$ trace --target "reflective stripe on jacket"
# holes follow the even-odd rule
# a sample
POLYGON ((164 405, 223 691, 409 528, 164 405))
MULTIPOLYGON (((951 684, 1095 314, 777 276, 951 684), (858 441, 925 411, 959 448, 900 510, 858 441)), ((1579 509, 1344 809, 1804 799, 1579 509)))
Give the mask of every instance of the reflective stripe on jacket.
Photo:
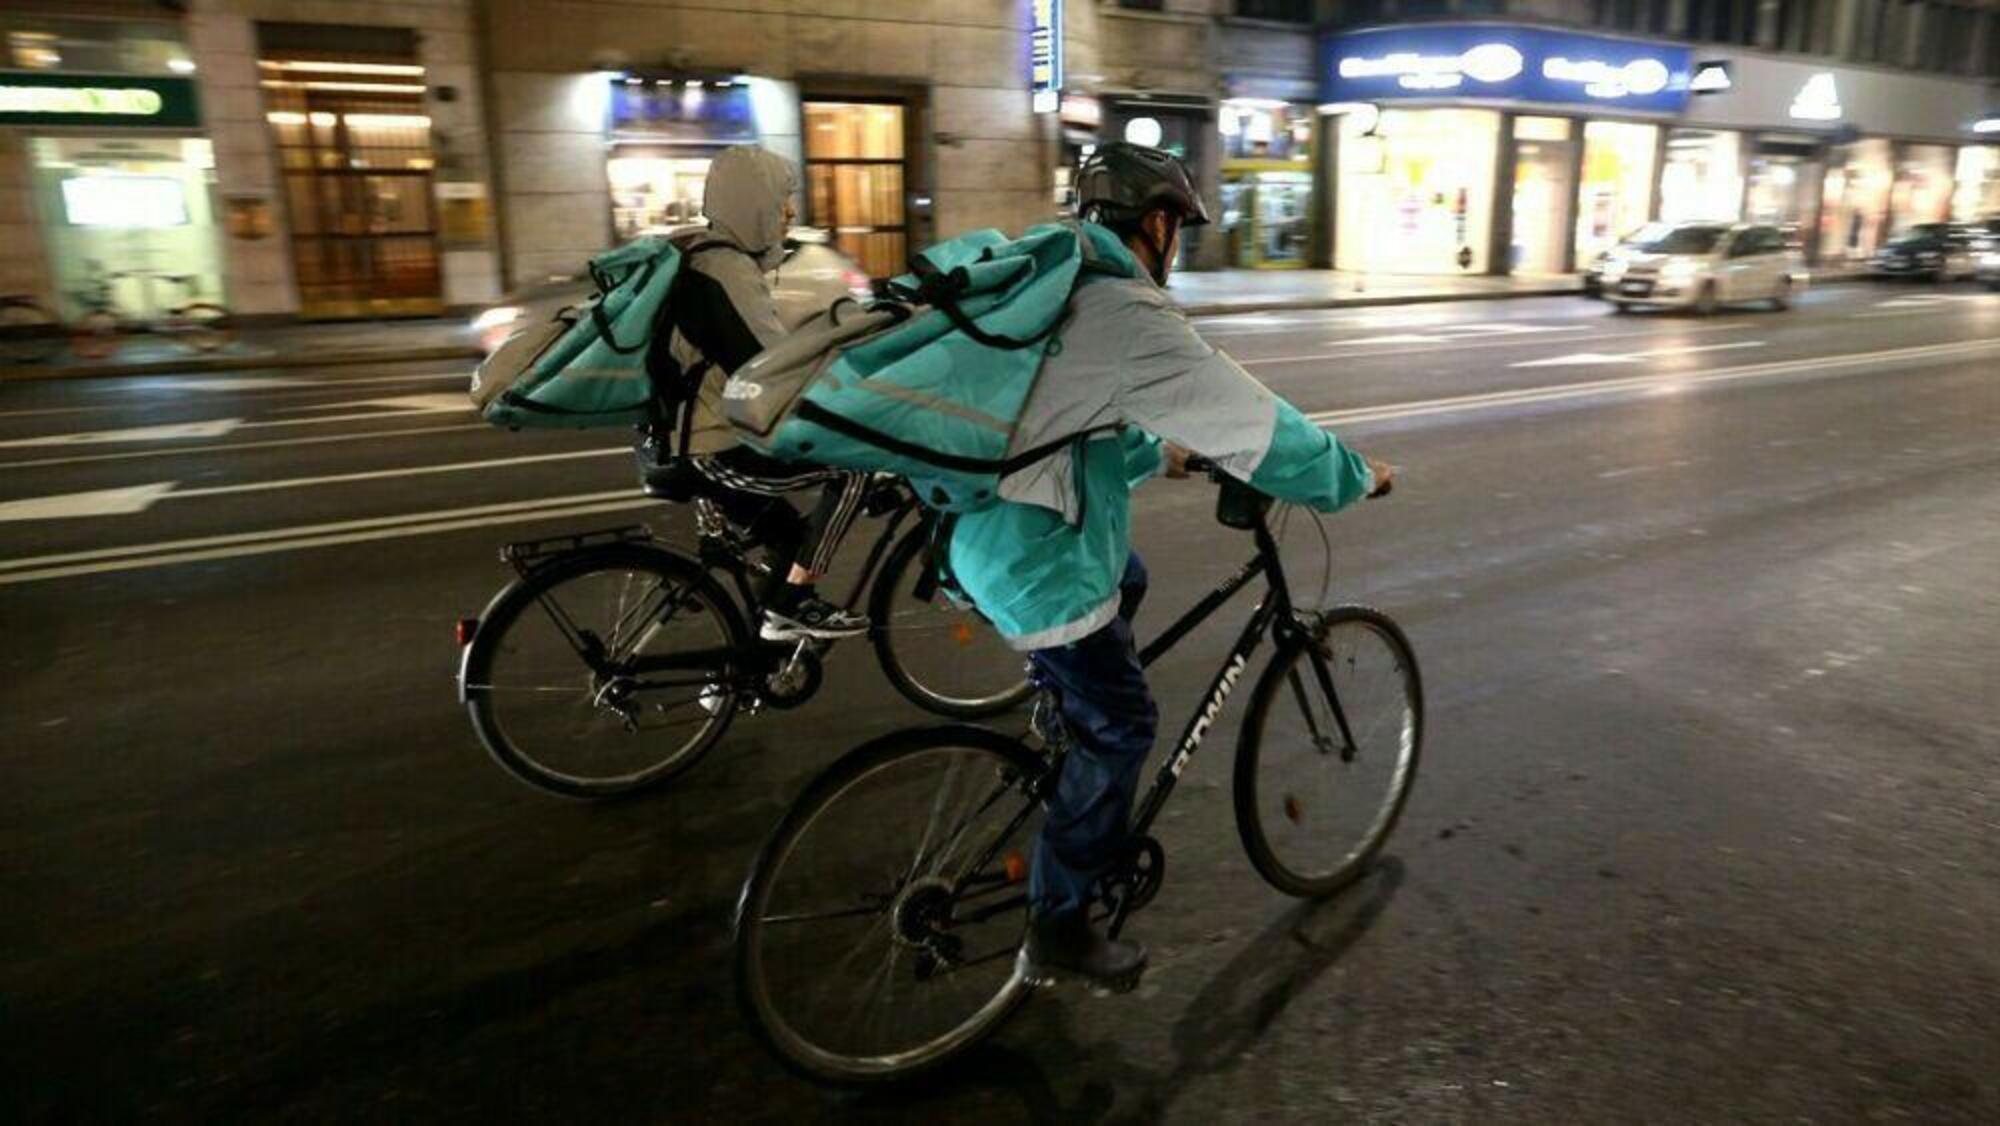
POLYGON ((1202 339, 1162 290, 1147 278, 1086 280, 1072 299, 1072 316, 1040 372, 1010 447, 1025 449, 1097 426, 1122 422, 1133 429, 1084 442, 1072 455, 1054 455, 1002 481, 1003 504, 959 517, 949 549, 954 578, 1013 647, 1024 651, 1066 644, 1095 632, 1115 615, 1129 543, 1130 489, 1160 469, 1157 439, 1169 440, 1217 462, 1224 470, 1270 496, 1330 512, 1362 498, 1374 487, 1368 464, 1202 339))

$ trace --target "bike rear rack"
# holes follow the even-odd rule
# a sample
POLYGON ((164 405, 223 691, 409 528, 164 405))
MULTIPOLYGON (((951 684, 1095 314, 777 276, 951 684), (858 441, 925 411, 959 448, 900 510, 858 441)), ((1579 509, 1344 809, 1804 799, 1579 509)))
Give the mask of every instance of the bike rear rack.
POLYGON ((650 529, 643 525, 628 525, 615 528, 590 531, 568 535, 509 543, 501 548, 499 554, 501 560, 524 572, 551 556, 587 548, 609 546, 626 543, 650 543, 655 538, 650 529))

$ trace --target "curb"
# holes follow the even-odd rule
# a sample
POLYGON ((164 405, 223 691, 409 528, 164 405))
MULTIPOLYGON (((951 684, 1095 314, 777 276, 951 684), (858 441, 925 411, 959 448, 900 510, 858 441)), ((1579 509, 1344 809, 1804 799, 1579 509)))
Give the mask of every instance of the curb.
POLYGON ((462 345, 442 345, 419 348, 388 350, 383 349, 304 353, 275 353, 263 355, 194 355, 181 359, 118 363, 103 363, 56 366, 20 366, 0 367, 0 382, 188 374, 305 367, 322 367, 449 360, 477 361, 483 354, 462 345))

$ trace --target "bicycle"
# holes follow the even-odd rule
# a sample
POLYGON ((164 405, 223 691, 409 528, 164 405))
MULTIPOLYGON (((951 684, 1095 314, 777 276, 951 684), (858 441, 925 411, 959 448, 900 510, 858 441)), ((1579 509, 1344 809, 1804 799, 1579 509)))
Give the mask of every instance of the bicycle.
MULTIPOLYGON (((506 545, 500 555, 518 574, 476 618, 458 621, 459 692, 479 739, 500 766, 537 789, 579 799, 612 797, 654 787, 690 769, 719 740, 737 713, 798 708, 818 692, 831 641, 765 642, 754 631, 763 611, 759 588, 774 576, 770 563, 752 557, 758 546, 726 520, 712 503, 696 499, 697 545, 692 555, 661 543, 642 525, 506 545)), ((905 483, 885 478, 872 485, 863 509, 884 523, 843 606, 850 609, 866 595, 870 643, 882 668, 901 695, 934 714, 967 719, 998 715, 1029 698, 1023 663, 970 608, 951 601, 932 565, 932 519, 905 483)))
MULTIPOLYGON (((894 733, 855 749, 822 772, 792 805, 759 853, 741 890, 734 926, 734 979, 739 1003, 760 1039, 789 1068, 817 1082, 860 1084, 899 1080, 940 1065, 989 1036, 1031 991, 1015 965, 1027 917, 1026 873, 1043 801, 1060 777, 1069 739, 1046 696, 1022 739, 963 724, 894 733)), ((1416 659, 1401 628, 1379 611, 1351 604, 1316 613, 1295 607, 1267 513, 1271 502, 1209 466, 1202 466, 1219 485, 1217 520, 1254 535, 1256 554, 1142 649, 1141 662, 1149 667, 1253 580, 1266 579, 1263 595, 1135 811, 1125 855, 1102 876, 1093 915, 1115 935, 1160 889, 1167 854, 1150 830, 1266 635, 1276 642, 1276 654, 1257 679, 1238 741, 1233 792, 1238 833, 1254 867, 1270 885, 1297 897, 1331 896, 1362 875, 1392 831, 1408 798, 1422 743, 1422 690, 1416 659)))
POLYGON ((0 294, 0 362, 11 364, 29 364, 47 362, 62 350, 64 340, 60 326, 52 315, 30 294, 0 294))
POLYGON ((201 276, 148 270, 105 272, 92 263, 92 276, 83 288, 71 292, 69 296, 86 310, 73 326, 72 348, 81 358, 100 359, 114 354, 120 346, 119 336, 129 325, 176 341, 194 352, 212 352, 233 340, 229 310, 221 304, 197 300, 201 276), (130 320, 119 310, 112 288, 121 279, 137 279, 142 285, 144 314, 130 320), (155 287, 162 282, 179 287, 181 300, 162 303, 155 300, 155 287))

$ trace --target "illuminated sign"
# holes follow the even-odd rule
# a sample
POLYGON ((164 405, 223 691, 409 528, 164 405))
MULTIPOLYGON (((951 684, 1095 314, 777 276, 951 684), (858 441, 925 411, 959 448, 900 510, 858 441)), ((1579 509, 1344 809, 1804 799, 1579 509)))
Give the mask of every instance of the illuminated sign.
POLYGON ((1060 107, 1063 82, 1063 37, 1062 26, 1063 10, 1061 0, 1031 0, 1031 28, 1029 82, 1032 100, 1032 110, 1037 113, 1056 113, 1060 107))
POLYGON ((1794 99, 1789 109, 1790 116, 1796 119, 1819 121, 1833 121, 1841 118, 1843 111, 1838 95, 1834 74, 1820 71, 1809 78, 1794 99))
POLYGON ((1444 96, 1530 102, 1616 106, 1635 110, 1673 113, 1685 109, 1690 87, 1691 59, 1687 48, 1539 28, 1502 25, 1443 24, 1369 30, 1329 36, 1322 43, 1322 100, 1333 103, 1444 96))
POLYGON ((1730 90, 1733 86, 1729 63, 1725 61, 1711 61, 1698 64, 1690 81, 1689 86, 1690 91, 1697 95, 1720 93, 1730 90))
POLYGON ((188 78, 12 73, 0 75, 0 123, 59 126, 93 126, 116 125, 176 128, 199 125, 194 83, 188 78))

